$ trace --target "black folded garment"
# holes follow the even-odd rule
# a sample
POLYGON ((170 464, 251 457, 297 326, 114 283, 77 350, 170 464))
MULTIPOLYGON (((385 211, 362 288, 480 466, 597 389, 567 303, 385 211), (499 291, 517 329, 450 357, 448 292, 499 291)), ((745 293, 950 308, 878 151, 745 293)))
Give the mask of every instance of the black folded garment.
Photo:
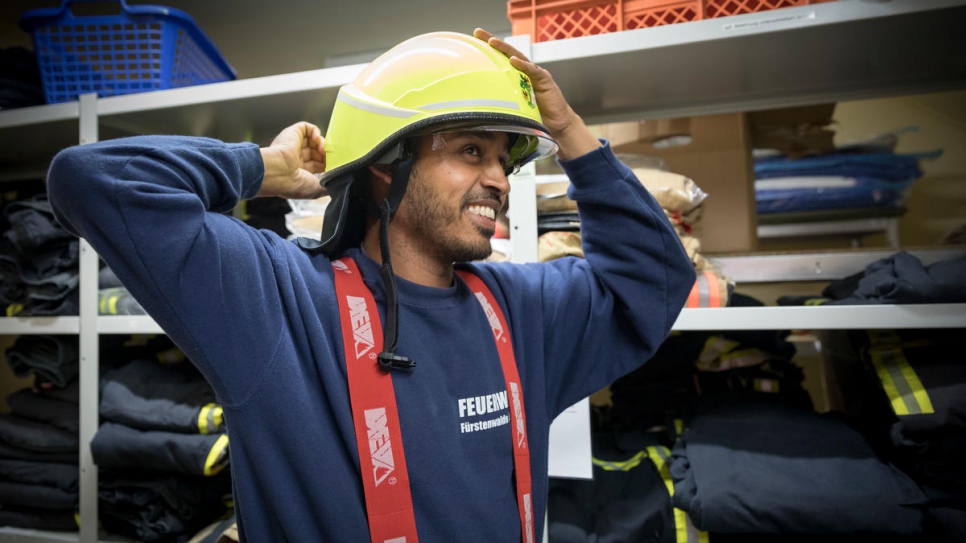
POLYGON ((8 445, 18 448, 39 453, 75 453, 78 449, 78 435, 53 426, 49 424, 30 420, 8 413, 0 413, 0 440, 8 445))
POLYGON ((78 491, 79 468, 77 463, 71 464, 9 459, 0 459, 0 479, 18 483, 38 485, 51 487, 74 493, 78 491))
POLYGON ((113 422, 141 430, 186 433, 218 433, 223 431, 223 427, 220 407, 214 405, 202 406, 189 405, 164 398, 153 398, 145 397, 133 391, 121 382, 106 379, 101 382, 101 394, 99 410, 102 420, 113 422))
POLYGON ((196 532, 227 512, 226 498, 231 492, 231 479, 227 474, 211 477, 201 477, 176 474, 166 474, 144 470, 110 470, 101 470, 98 494, 101 506, 101 519, 109 531, 134 537, 142 541, 184 541, 187 535, 196 532))
POLYGON ((78 505, 78 493, 63 490, 57 487, 20 483, 0 480, 0 506, 12 505, 42 509, 58 510, 73 509, 78 505))
POLYGON ((919 535, 923 529, 923 506, 928 499, 911 479, 897 468, 879 458, 862 435, 850 427, 836 414, 820 414, 762 398, 752 401, 737 397, 717 397, 703 404, 674 448, 672 455, 671 473, 675 483, 674 505, 688 512, 697 528, 710 532, 733 533, 895 535, 919 535))
POLYGON ((78 449, 67 452, 57 452, 41 453, 8 444, 0 439, 0 459, 35 461, 53 463, 78 464, 78 449))
POLYGON ((95 463, 104 468, 142 468, 198 475, 210 476, 218 473, 228 465, 228 434, 185 434, 172 432, 150 431, 141 431, 119 424, 106 422, 101 424, 90 445, 95 463))
POLYGON ((23 377, 33 374, 59 387, 65 387, 72 381, 76 379, 79 373, 79 356, 78 337, 67 335, 21 335, 5 353, 8 364, 16 376, 23 377))
POLYGON ((0 526, 6 526, 27 529, 37 529, 46 531, 67 532, 75 532, 79 529, 75 519, 75 509, 53 510, 5 505, 0 511, 0 526))
POLYGON ((25 388, 11 394, 7 398, 7 403, 12 413, 27 419, 46 423, 74 434, 79 433, 79 404, 55 399, 35 392, 30 388, 25 388))

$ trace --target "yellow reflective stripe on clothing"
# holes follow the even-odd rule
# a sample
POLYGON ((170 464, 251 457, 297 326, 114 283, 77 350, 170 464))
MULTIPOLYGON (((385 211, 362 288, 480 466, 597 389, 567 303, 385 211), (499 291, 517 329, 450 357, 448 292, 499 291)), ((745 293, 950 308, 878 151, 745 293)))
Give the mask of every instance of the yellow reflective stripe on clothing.
MULTIPOLYGON (((709 533, 701 531, 694 527, 690 519, 684 510, 674 507, 673 511, 675 521, 676 543, 709 543, 709 533)), ((671 452, 664 446, 648 446, 647 451, 649 457, 655 465, 665 484, 670 498, 674 493, 673 481, 670 474, 668 459, 671 452)))
POLYGON ((223 408, 214 403, 209 403, 201 408, 198 415, 198 429, 201 434, 208 434, 217 431, 221 428, 223 420, 223 408))
POLYGON ((14 303, 7 306, 6 311, 6 316, 11 317, 15 316, 23 310, 24 306, 18 303, 14 303))
POLYGON ((657 468, 667 488, 669 495, 673 496, 674 491, 673 484, 670 474, 668 464, 666 460, 669 456, 669 452, 667 448, 662 446, 650 446, 646 449, 649 457, 657 468))
POLYGON ((209 452, 206 458, 203 471, 205 476, 211 476, 217 474, 228 465, 228 438, 227 434, 222 434, 216 441, 209 452))
POLYGON ((895 413, 900 416, 919 414, 930 414, 935 412, 929 396, 915 372, 905 357, 902 348, 896 347, 874 347, 869 350, 873 365, 895 413))
POLYGON ((121 295, 118 288, 111 288, 109 289, 104 289, 99 292, 98 307, 98 313, 102 315, 117 315, 117 303, 121 295))
POLYGON ((639 466, 642 460, 646 455, 646 451, 639 451, 636 455, 629 459, 624 461, 608 461, 592 458, 592 462, 606 471, 628 471, 639 466))

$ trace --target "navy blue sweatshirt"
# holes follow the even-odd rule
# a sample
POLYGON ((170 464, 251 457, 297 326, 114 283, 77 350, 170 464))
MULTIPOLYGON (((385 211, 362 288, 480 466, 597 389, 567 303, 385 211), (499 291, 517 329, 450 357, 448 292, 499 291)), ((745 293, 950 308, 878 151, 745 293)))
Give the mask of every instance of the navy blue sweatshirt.
MULTIPOLYGON (((70 232, 87 239, 148 312, 208 379, 225 411, 239 530, 244 541, 369 541, 368 530, 346 379, 341 328, 330 261, 268 231, 250 227, 224 213, 258 192, 265 169, 256 144, 229 144, 206 138, 146 136, 68 148, 54 158, 48 176, 49 197, 57 217, 70 232)), ((645 362, 665 339, 694 282, 693 267, 659 205, 606 146, 562 164, 572 182, 569 196, 578 202, 585 259, 569 257, 541 264, 476 263, 464 265, 485 280, 508 319, 525 398, 537 536, 540 541, 546 507, 548 432, 555 415, 645 362)), ((520 541, 509 424, 503 424, 505 384, 492 333, 480 305, 458 276, 451 288, 430 288, 399 279, 400 337, 397 352, 419 362, 413 371, 392 373, 418 529, 422 542, 520 541)), ((356 259, 385 319, 383 290, 376 265, 360 248, 348 251, 356 259)))

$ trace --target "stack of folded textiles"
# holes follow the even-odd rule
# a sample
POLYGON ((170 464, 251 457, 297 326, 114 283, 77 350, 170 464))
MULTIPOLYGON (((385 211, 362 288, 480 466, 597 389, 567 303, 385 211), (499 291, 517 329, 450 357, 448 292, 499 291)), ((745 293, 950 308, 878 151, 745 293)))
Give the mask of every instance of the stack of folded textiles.
POLYGON ((189 536, 220 517, 230 514, 231 479, 228 473, 228 440, 220 407, 210 386, 177 348, 152 351, 147 348, 138 351, 120 351, 124 356, 113 359, 113 367, 103 372, 100 382, 100 425, 90 445, 94 460, 100 470, 99 484, 100 520, 107 531, 145 541, 166 541, 189 536))
MULTIPOLYGON (((720 398, 740 397, 784 405, 797 410, 812 411, 810 395, 802 386, 804 373, 792 360, 796 350, 794 344, 787 341, 788 331, 675 331, 669 336, 651 359, 639 368, 610 385, 610 404, 592 406, 594 477, 592 481, 561 479, 552 481, 548 505, 550 541, 568 542, 613 541, 684 541, 707 541, 712 530, 693 522, 691 511, 676 503, 678 490, 672 471, 672 452, 703 403, 720 398)), ((736 293, 729 300, 730 306, 761 306, 761 301, 736 293)), ((750 470, 745 476, 753 479, 757 475, 750 470)))
POLYGON ((906 329, 888 330, 849 331, 846 335, 858 359, 850 362, 860 368, 854 389, 862 391, 861 401, 855 401, 850 412, 854 424, 879 445, 882 456, 889 458, 918 484, 928 498, 925 507, 925 527, 929 542, 959 542, 966 533, 966 467, 962 461, 966 452, 966 367, 957 351, 962 343, 960 329, 906 329))
POLYGON ((57 531, 78 531, 75 516, 78 500, 78 417, 77 336, 20 336, 6 352, 7 361, 16 376, 34 378, 33 384, 10 393, 5 400, 11 412, 0 414, 0 526, 57 531))
POLYGON ((942 154, 942 150, 920 153, 896 153, 894 149, 896 141, 895 137, 885 140, 881 138, 871 143, 861 143, 839 146, 827 152, 810 154, 800 157, 758 150, 754 166, 756 207, 760 215, 800 212, 901 208, 908 190, 914 182, 924 176, 919 164, 922 160, 938 158, 942 154))
POLYGON ((33 195, 30 199, 10 202, 3 209, 4 225, 9 225, 0 238, 0 301, 7 316, 53 316, 78 314, 78 296, 79 274, 78 264, 79 240, 64 229, 56 220, 45 193, 33 195))

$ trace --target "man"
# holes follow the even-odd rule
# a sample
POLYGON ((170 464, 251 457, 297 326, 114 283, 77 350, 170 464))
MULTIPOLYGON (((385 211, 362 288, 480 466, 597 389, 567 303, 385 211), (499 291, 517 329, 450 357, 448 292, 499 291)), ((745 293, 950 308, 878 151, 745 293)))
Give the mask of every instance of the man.
POLYGON ((245 541, 539 541, 546 506, 548 425, 559 412, 645 362, 666 337, 694 282, 694 270, 661 208, 603 142, 596 139, 567 103, 549 73, 491 34, 478 29, 474 37, 437 32, 408 40, 381 56, 340 92, 324 143, 317 127, 303 122, 284 130, 268 148, 185 137, 138 137, 67 149, 54 159, 48 179, 51 202, 65 227, 88 240, 140 302, 207 377, 222 404, 228 431, 238 527, 245 541), (585 259, 567 258, 542 264, 464 263, 487 256, 497 212, 506 202, 512 170, 559 147, 558 157, 573 183, 570 195, 580 207, 585 259), (262 196, 311 198, 331 194, 320 241, 289 242, 224 215, 241 199, 262 196))

